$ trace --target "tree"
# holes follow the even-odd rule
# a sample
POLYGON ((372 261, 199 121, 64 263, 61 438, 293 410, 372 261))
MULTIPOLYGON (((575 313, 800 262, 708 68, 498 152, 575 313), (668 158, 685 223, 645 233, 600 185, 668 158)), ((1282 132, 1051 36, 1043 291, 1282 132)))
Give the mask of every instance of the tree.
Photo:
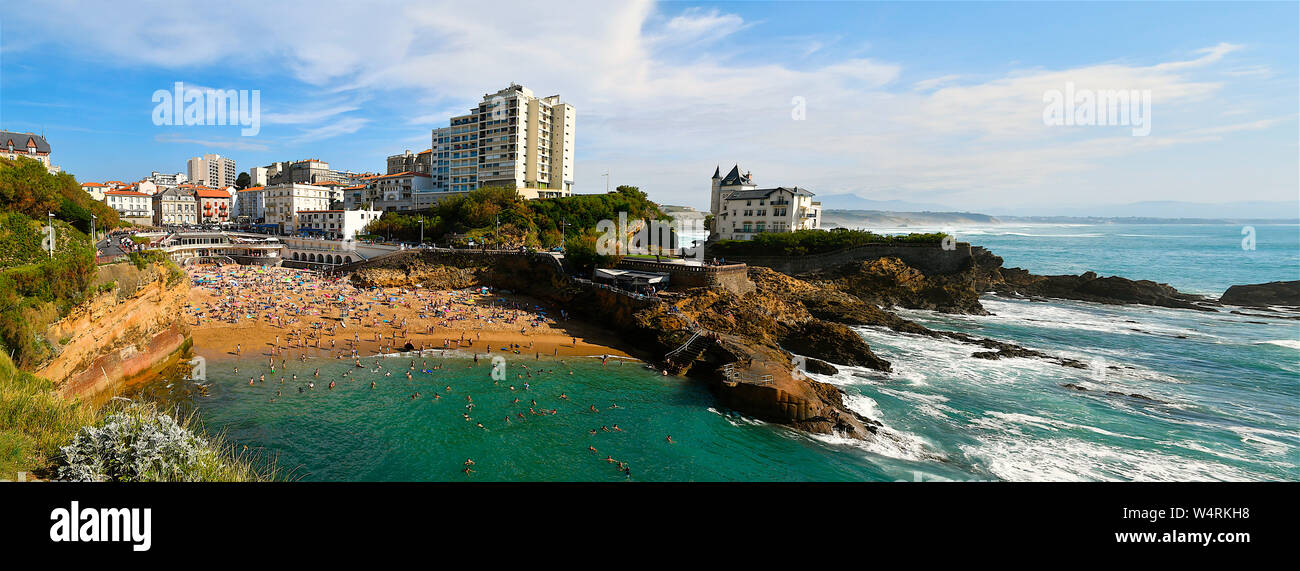
POLYGON ((251 178, 248 172, 241 172, 237 177, 235 185, 238 190, 242 190, 248 188, 251 184, 251 178))

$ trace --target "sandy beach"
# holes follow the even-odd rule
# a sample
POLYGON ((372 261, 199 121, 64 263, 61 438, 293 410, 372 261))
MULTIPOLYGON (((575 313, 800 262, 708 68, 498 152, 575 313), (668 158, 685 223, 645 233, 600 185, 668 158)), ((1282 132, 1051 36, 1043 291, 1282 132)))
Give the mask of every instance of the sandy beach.
POLYGON ((629 357, 612 346, 613 334, 564 315, 529 298, 482 289, 442 291, 413 288, 356 288, 345 279, 326 277, 316 272, 272 267, 202 265, 187 269, 192 283, 186 320, 193 328, 194 351, 208 359, 260 356, 276 360, 318 358, 348 359, 415 350, 426 350, 429 356, 444 350, 486 358, 502 354, 526 358, 596 356, 629 357))

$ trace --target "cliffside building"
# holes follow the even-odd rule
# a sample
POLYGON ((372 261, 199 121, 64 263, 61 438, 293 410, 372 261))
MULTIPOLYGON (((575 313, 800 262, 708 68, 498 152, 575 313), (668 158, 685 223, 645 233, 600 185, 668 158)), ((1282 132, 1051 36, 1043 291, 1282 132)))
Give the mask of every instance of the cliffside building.
POLYGON ((748 240, 756 234, 768 232, 788 232, 807 229, 821 229, 821 203, 813 201, 813 192, 797 187, 780 187, 759 189, 748 172, 742 172, 736 164, 725 177, 721 175, 720 167, 715 169, 712 181, 710 210, 714 217, 710 238, 748 240))

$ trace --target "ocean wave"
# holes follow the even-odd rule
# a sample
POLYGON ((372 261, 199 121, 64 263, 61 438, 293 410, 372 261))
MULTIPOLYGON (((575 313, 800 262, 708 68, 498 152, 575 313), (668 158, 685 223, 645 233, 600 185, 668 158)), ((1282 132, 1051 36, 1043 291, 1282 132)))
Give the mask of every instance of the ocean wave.
POLYGON ((1280 340, 1268 340, 1255 342, 1255 344, 1268 344, 1287 348, 1300 350, 1300 340, 1288 339, 1282 339, 1280 340))
POLYGON ((733 426, 737 427, 744 426, 759 426, 766 425, 766 422, 753 418, 745 416, 735 411, 730 411, 724 412, 712 407, 708 407, 707 411, 715 414, 721 417, 733 426))
POLYGON ((1004 480, 1017 481, 1249 481, 1267 478, 1228 465, 1178 456, 1152 450, 1125 449, 1075 438, 1030 439, 1002 435, 987 438, 977 445, 964 445, 959 448, 974 465, 1004 480))

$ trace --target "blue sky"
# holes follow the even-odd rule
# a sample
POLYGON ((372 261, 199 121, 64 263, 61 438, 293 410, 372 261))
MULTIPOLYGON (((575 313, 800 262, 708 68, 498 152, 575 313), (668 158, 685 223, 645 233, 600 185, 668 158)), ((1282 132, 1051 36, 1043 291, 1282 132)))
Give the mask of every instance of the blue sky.
POLYGON ((544 96, 557 93, 577 107, 576 192, 601 192, 609 169, 615 184, 638 184, 660 202, 707 206, 708 178, 715 165, 739 163, 763 185, 800 185, 823 196, 851 192, 870 199, 938 203, 962 210, 1041 209, 1154 200, 1212 201, 1295 200, 1300 192, 1300 72, 1300 10, 1295 3, 944 3, 902 2, 578 3, 567 13, 523 3, 268 3, 233 1, 218 13, 208 2, 9 4, 0 9, 0 128, 45 133, 53 146, 55 162, 84 180, 137 180, 152 171, 181 172, 188 157, 211 151, 235 158, 241 171, 278 160, 321 158, 344 170, 382 171, 386 155, 429 147, 429 130, 513 80, 544 96), (261 132, 245 138, 235 126, 154 126, 152 94, 178 81, 191 86, 261 91, 261 132), (1082 89, 1148 90, 1151 94, 1151 134, 1139 138, 1120 126, 1048 126, 1042 120, 1044 90, 1064 89, 1067 81, 1082 89), (791 118, 796 96, 805 102, 803 121, 791 118))

